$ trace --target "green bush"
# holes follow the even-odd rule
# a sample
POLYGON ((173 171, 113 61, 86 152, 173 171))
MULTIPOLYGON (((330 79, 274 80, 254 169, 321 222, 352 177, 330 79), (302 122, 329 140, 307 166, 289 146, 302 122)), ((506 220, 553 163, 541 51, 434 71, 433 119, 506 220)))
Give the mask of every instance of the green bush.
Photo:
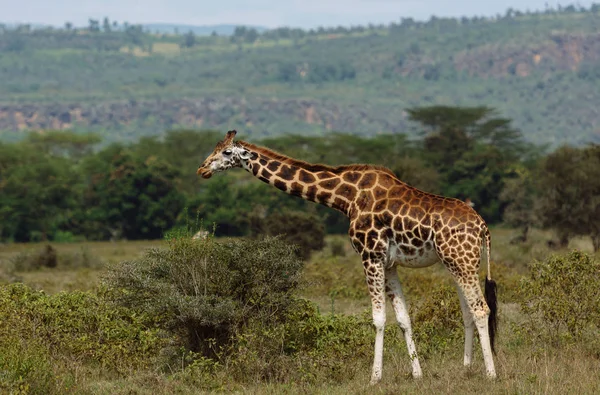
POLYGON ((4 393, 27 394, 31 393, 36 394, 46 394, 51 393, 56 384, 56 375, 52 368, 52 363, 49 350, 45 347, 36 339, 22 339, 20 334, 12 328, 0 325, 4 333, 0 338, 0 347, 2 351, 0 354, 0 392, 4 393))
POLYGON ((220 242, 211 237, 203 240, 193 240, 188 237, 174 237, 168 240, 168 248, 148 250, 142 258, 110 267, 105 281, 115 301, 142 314, 150 315, 180 338, 179 345, 208 357, 216 357, 220 349, 249 321, 272 323, 283 317, 291 302, 291 294, 298 284, 302 262, 295 256, 295 249, 280 238, 270 237, 254 241, 240 239, 220 242))
POLYGON ((296 251, 298 256, 305 260, 309 259, 312 251, 324 249, 325 245, 325 228, 322 222, 316 215, 297 211, 287 211, 281 212, 273 213, 262 219, 253 218, 252 224, 255 235, 262 235, 275 236, 282 235, 284 240, 299 247, 296 251))
POLYGON ((459 297, 456 288, 446 285, 442 285, 425 295, 416 305, 410 305, 410 314, 413 324, 413 330, 419 356, 426 358, 434 354, 457 350, 464 333, 464 327, 459 297))
POLYGON ((0 288, 0 374, 0 389, 38 393, 49 393, 58 379, 55 370, 57 365, 66 360, 90 364, 117 374, 126 374, 132 370, 154 366, 161 350, 168 341, 146 316, 136 315, 132 311, 112 305, 99 296, 86 292, 61 293, 50 296, 21 284, 11 284, 0 288))
MULTIPOLYGON (((374 332, 371 315, 368 311, 356 316, 339 314, 321 314, 315 303, 302 299, 295 299, 282 320, 274 325, 269 325, 256 321, 250 322, 245 331, 238 334, 226 350, 227 357, 223 359, 223 365, 227 367, 227 375, 238 382, 281 382, 292 383, 303 382, 307 383, 324 382, 340 383, 362 371, 370 369, 373 353, 374 332)), ((402 335, 397 325, 389 325, 386 331, 386 348, 394 353, 404 352, 402 335)))
MULTIPOLYGON (((296 298, 290 306, 282 320, 272 325, 252 320, 245 326, 244 330, 236 334, 230 343, 221 350, 221 359, 217 362, 202 357, 197 358, 174 376, 191 387, 204 390, 222 389, 233 383, 237 385, 254 385, 265 382, 307 385, 322 384, 338 384, 347 382, 348 378, 370 371, 373 355, 373 345, 375 335, 370 310, 358 315, 330 314, 321 314, 316 304, 307 300, 296 298)), ((386 328, 386 353, 393 354, 403 361, 409 370, 410 361, 405 349, 403 336, 399 326, 391 323, 386 328)))
POLYGON ((587 329, 595 327, 596 335, 600 326, 600 263, 590 255, 575 250, 565 255, 554 255, 542 262, 537 261, 531 264, 529 277, 522 280, 519 291, 522 311, 528 319, 524 324, 525 328, 532 335, 559 344, 564 341, 575 340, 580 340, 588 333, 587 329))

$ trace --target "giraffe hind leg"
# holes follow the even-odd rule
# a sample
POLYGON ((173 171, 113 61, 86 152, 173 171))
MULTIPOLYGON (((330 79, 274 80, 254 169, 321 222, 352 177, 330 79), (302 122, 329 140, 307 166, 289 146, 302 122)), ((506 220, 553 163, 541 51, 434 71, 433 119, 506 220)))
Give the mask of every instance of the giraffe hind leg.
MULTIPOLYGON (((478 275, 474 275, 466 278, 459 279, 458 284, 467 304, 478 332, 486 369, 487 376, 495 379, 496 375, 489 333, 488 318, 490 310, 486 303, 479 283, 478 275)), ((466 343, 465 345, 465 355, 466 353, 466 343)))
POLYGON ((412 367, 412 374, 414 378, 418 378, 422 376, 422 372, 417 354, 412 331, 411 322, 406 303, 398 276, 396 267, 385 269, 385 276, 386 292, 391 301, 398 323, 402 330, 403 331, 412 367))
MULTIPOLYGON (((436 241, 436 250, 443 262, 454 278, 465 302, 461 302, 465 324, 465 365, 468 359, 467 354, 469 344, 468 333, 467 318, 465 318, 465 310, 462 304, 466 303, 478 332, 488 378, 495 378, 496 374, 493 357, 489 328, 488 318, 491 313, 483 294, 479 282, 478 271, 480 264, 481 247, 476 243, 454 243, 450 243, 439 237, 436 241), (445 252, 453 251, 451 256, 445 252)), ((470 237, 474 240, 477 238, 470 237)))

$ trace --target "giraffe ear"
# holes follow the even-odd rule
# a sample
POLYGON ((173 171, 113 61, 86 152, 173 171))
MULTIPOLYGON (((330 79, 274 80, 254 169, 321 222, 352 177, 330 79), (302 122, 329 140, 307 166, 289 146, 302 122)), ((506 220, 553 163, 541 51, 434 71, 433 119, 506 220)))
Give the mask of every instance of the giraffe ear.
POLYGON ((232 142, 237 132, 236 130, 230 130, 232 131, 228 131, 224 139, 223 143, 228 144, 232 142))
POLYGON ((252 154, 251 152, 245 149, 241 149, 239 154, 242 159, 246 160, 251 158, 252 154))

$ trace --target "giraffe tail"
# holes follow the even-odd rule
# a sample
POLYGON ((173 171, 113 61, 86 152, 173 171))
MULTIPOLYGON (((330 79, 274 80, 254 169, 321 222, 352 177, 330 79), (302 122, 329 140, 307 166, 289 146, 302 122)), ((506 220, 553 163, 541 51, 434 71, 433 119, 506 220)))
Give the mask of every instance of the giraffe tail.
POLYGON ((486 302, 490 310, 490 313, 488 317, 488 328, 491 348, 493 353, 495 354, 495 339, 497 331, 497 289, 496 282, 491 278, 490 261, 491 237, 488 229, 486 227, 484 234, 484 239, 487 263, 487 273, 485 281, 485 291, 484 293, 486 302))

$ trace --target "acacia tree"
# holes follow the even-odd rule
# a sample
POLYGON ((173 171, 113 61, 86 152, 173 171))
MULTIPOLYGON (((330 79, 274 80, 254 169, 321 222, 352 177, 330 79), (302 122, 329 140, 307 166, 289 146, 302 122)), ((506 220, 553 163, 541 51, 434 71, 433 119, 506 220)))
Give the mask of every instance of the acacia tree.
POLYGON ((539 179, 539 185, 540 193, 536 203, 537 212, 544 227, 554 229, 558 236, 562 246, 566 246, 570 238, 577 235, 586 235, 591 236, 595 252, 600 250, 600 145, 594 144, 581 149, 565 146, 550 154, 543 162, 539 179))
POLYGON ((506 179, 514 175, 515 168, 525 155, 530 152, 530 145, 523 141, 520 131, 512 127, 510 120, 496 116, 496 110, 486 107, 465 107, 432 106, 408 109, 409 118, 423 126, 422 150, 424 159, 433 165, 441 177, 441 194, 462 199, 469 198, 477 204, 478 210, 487 221, 494 222, 501 220, 504 207, 499 197, 506 179))

